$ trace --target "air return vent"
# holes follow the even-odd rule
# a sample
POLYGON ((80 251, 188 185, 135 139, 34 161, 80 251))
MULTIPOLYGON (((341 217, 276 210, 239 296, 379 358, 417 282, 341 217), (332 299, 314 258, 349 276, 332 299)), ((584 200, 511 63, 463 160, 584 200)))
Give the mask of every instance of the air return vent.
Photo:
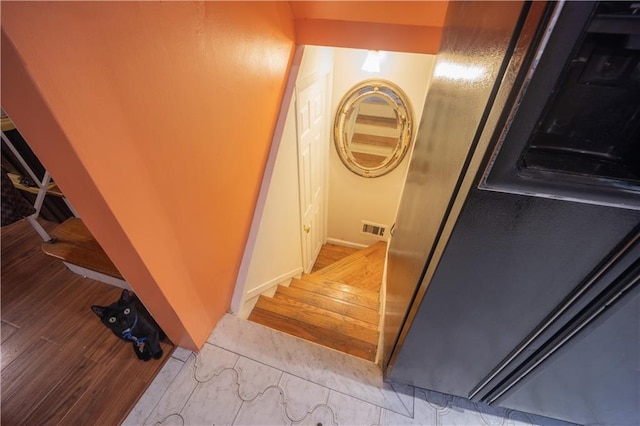
POLYGON ((369 222, 362 221, 362 225, 361 232, 363 233, 372 235, 380 237, 386 237, 387 225, 383 225, 369 222))

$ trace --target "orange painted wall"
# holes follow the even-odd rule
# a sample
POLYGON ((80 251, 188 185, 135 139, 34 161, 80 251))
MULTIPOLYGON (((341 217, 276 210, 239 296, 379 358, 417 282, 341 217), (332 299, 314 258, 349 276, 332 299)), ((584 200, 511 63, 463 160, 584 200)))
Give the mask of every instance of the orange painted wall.
POLYGON ((295 20, 296 39, 299 44, 390 51, 429 54, 437 53, 440 43, 442 31, 442 27, 431 27, 370 23, 329 20, 295 20))
POLYGON ((435 53, 448 2, 231 2, 2 2, 2 105, 82 216, 84 221, 175 343, 195 350, 201 347, 217 321, 228 309, 249 228, 295 43, 328 45, 435 53))
POLYGON ((294 48, 294 23, 289 3, 280 2, 30 2, 2 2, 2 105, 110 256, 175 343, 195 350, 202 346, 217 321, 228 309, 246 240, 294 48))
POLYGON ((448 1, 437 1, 432 1, 291 1, 291 8, 296 19, 317 19, 394 24, 420 26, 442 27, 444 24, 448 1))
POLYGON ((406 52, 436 54, 439 47, 448 1, 344 1, 291 1, 291 6, 295 19, 297 44, 305 44, 406 52))

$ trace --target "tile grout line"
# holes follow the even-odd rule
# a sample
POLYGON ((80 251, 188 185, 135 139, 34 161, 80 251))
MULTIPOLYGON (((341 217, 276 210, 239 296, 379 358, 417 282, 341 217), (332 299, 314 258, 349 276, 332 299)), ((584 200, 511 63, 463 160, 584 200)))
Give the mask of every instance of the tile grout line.
MULTIPOLYGON (((299 420, 295 420, 290 417, 287 410, 288 403, 287 402, 287 396, 284 388, 280 384, 284 375, 285 374, 289 374, 281 370, 273 367, 267 366, 276 370, 280 371, 280 377, 276 385, 269 385, 262 391, 258 391, 257 395, 254 398, 248 399, 243 398, 239 393, 239 383, 236 383, 238 386, 237 390, 239 399, 245 402, 252 402, 265 394, 268 390, 273 389, 277 390, 281 397, 281 403, 279 404, 284 411, 284 416, 291 422, 300 422, 306 419, 310 415, 311 415, 317 406, 322 405, 320 404, 315 405, 311 411, 307 410, 306 414, 299 420)), ((251 358, 243 357, 246 359, 250 359, 251 358)), ((331 409, 332 413, 334 411, 331 409)))
MULTIPOLYGON (((234 424, 245 402, 251 403, 271 389, 275 389, 279 392, 281 399, 280 405, 283 410, 284 416, 292 423, 299 423, 304 421, 315 412, 318 407, 324 406, 331 414, 333 420, 337 425, 337 416, 335 408, 328 403, 332 392, 343 395, 346 395, 354 399, 359 400, 359 399, 311 381, 299 377, 279 369, 252 359, 241 354, 234 365, 234 370, 241 357, 264 366, 271 368, 280 372, 280 376, 278 379, 277 384, 268 386, 257 394, 253 399, 245 399, 240 393, 240 385, 239 380, 240 374, 236 369, 237 377, 237 395, 242 402, 241 406, 236 414, 234 418, 234 424), (296 420, 289 415, 287 393, 281 384, 285 374, 327 390, 327 395, 324 402, 314 404, 311 409, 307 409, 302 418, 296 420)), ((360 400, 362 402, 378 409, 378 418, 380 418, 380 414, 384 408, 376 405, 369 402, 360 400)))
POLYGON ((233 421, 231 423, 232 425, 236 425, 236 421, 238 417, 240 412, 241 412, 243 407, 245 403, 245 401, 241 399, 241 403, 240 406, 235 414, 233 421))
MULTIPOLYGON (((193 367, 194 368, 193 375, 193 379, 196 383, 196 384, 192 390, 182 406, 176 414, 184 420, 182 413, 184 409, 193 395, 200 385, 202 383, 196 378, 197 368, 197 361, 198 357, 197 354, 191 354, 188 356, 190 357, 193 355, 194 359, 195 357, 193 367)), ((166 419, 170 416, 168 416, 164 418, 166 419)), ((186 361, 185 364, 186 366, 186 361)))
MULTIPOLYGON (((332 391, 351 397, 360 401, 401 415, 407 415, 405 414, 369 401, 363 399, 329 387, 325 385, 316 382, 299 376, 290 372, 286 372, 288 374, 299 379, 312 383, 325 388, 332 391)), ((229 352, 246 358, 263 365, 285 372, 285 371, 279 368, 260 361, 254 359, 223 347, 213 343, 205 342, 205 344, 209 344, 229 352)), ((399 397, 394 389, 393 391, 403 407, 407 408, 399 397)), ((381 390, 381 388, 375 388, 381 390)))
MULTIPOLYGON (((237 354, 236 355, 238 356, 232 368, 236 373, 236 395, 241 402, 240 407, 239 405, 238 409, 235 414, 231 424, 235 425, 237 419, 246 401, 244 400, 240 394, 240 383, 239 385, 240 378, 240 374, 236 369, 241 358, 241 355, 237 354)), ((207 342, 204 343, 207 344, 207 342)))
MULTIPOLYGON (((149 413, 142 421, 143 424, 147 423, 153 413, 154 413, 160 402, 164 397, 170 386, 176 378, 181 373, 183 368, 185 368, 186 362, 172 356, 169 357, 174 359, 182 364, 176 373, 171 380, 166 386, 162 392, 153 405, 149 413)), ((130 411, 125 419, 126 420, 133 411, 138 404, 140 400, 139 399, 135 406, 130 411)), ((156 376, 157 378, 162 371, 162 368, 161 370, 156 376)), ((164 363, 163 370, 167 363, 167 362, 164 363)))
MULTIPOLYGON (((411 387, 412 391, 411 399, 412 405, 411 409, 405 405, 403 400, 400 397, 400 401, 405 408, 406 408, 408 413, 409 413, 409 417, 414 418, 415 416, 415 390, 416 390, 415 386, 409 385, 404 385, 411 387)), ((399 393, 393 383, 394 382, 388 382, 396 394, 400 394, 399 393)), ((400 414, 402 413, 397 413, 400 414)))
POLYGON ((329 400, 331 397, 331 392, 335 392, 335 390, 331 389, 329 389, 329 391, 327 395, 327 399, 325 404, 326 406, 330 411, 332 415, 332 420, 333 418, 334 423, 339 425, 338 421, 337 416, 336 410, 329 404, 329 400))

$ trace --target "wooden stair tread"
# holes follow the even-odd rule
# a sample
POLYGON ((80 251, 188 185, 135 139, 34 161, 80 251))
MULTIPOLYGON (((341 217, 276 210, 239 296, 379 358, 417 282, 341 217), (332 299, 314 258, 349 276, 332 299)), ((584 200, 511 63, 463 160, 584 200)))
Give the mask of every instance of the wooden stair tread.
POLYGON ((332 280, 337 281, 344 277, 361 269, 367 265, 371 266, 378 272, 381 280, 382 274, 382 269, 387 248, 387 244, 384 241, 380 241, 368 247, 367 247, 313 273, 313 275, 331 278, 332 280))
POLYGON ((79 218, 71 218, 56 227, 50 234, 51 237, 55 238, 55 242, 51 243, 47 242, 42 243, 42 250, 49 255, 75 265, 123 280, 125 280, 115 266, 84 224, 79 218))
POLYGON ((321 283, 326 281, 333 282, 338 282, 375 293, 379 293, 382 286, 382 267, 378 268, 363 263, 367 262, 356 262, 341 270, 336 270, 329 274, 324 275, 304 276, 301 278, 314 282, 321 283))
POLYGON ((326 274, 333 270, 345 268, 345 266, 368 257, 382 255, 383 259, 386 252, 386 242, 382 241, 379 241, 346 257, 326 267, 319 270, 314 273, 321 275, 326 274))
POLYGON ((378 341, 378 331, 376 326, 335 313, 311 306, 299 301, 287 300, 275 300, 272 298, 264 296, 260 296, 255 306, 261 309, 272 312, 315 326, 320 327, 334 333, 341 334, 375 345, 378 341))
POLYGON ((303 322, 274 312, 268 311, 256 306, 249 317, 249 320, 277 330, 332 349, 374 362, 375 361, 376 345, 364 342, 358 339, 354 338, 303 322))
POLYGON ((316 282, 323 278, 333 281, 337 281, 379 293, 382 283, 382 279, 386 250, 386 242, 378 242, 367 248, 359 251, 315 272, 308 278, 307 274, 303 278, 316 282))
POLYGON ((333 254, 335 261, 314 268, 314 272, 299 279, 293 278, 288 287, 279 285, 273 297, 260 296, 249 316, 249 320, 294 336, 349 354, 374 362, 379 338, 378 323, 379 325, 380 291, 386 247, 386 242, 379 242, 364 249, 352 251, 341 250, 333 254))
POLYGON ((307 291, 316 293, 355 305, 364 307, 375 310, 379 310, 379 294, 371 291, 350 286, 349 285, 316 278, 319 282, 307 280, 308 276, 303 279, 292 279, 289 287, 299 288, 307 291))
POLYGON ((360 250, 353 247, 349 247, 331 243, 325 243, 322 247, 312 269, 312 273, 324 268, 360 250))
POLYGON ((377 326, 379 322, 379 312, 376 310, 352 304, 341 300, 335 299, 299 288, 291 287, 279 286, 273 298, 287 297, 286 298, 298 300, 309 305, 330 311, 377 326))
POLYGON ((343 273, 338 273, 326 275, 321 275, 311 274, 302 276, 301 279, 302 280, 321 285, 333 285, 337 288, 344 288, 345 285, 356 293, 361 293, 365 295, 371 295, 378 300, 382 281, 381 272, 373 274, 364 267, 350 271, 343 271, 343 273))
POLYGON ((333 326, 339 331, 343 332, 345 324, 350 327, 361 328, 371 330, 377 333, 377 324, 360 320, 331 310, 309 304, 297 298, 288 296, 282 293, 270 299, 279 303, 299 309, 303 309, 309 314, 315 316, 320 316, 324 320, 329 321, 328 325, 333 326))

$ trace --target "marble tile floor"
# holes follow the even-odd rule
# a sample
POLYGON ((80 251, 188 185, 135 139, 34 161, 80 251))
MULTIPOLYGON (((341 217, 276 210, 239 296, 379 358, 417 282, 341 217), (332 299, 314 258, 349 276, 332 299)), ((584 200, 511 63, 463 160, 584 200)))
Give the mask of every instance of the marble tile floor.
POLYGON ((383 382, 379 368, 374 364, 297 338, 227 314, 220 322, 198 355, 178 347, 123 424, 128 425, 377 425, 451 425, 518 426, 530 425, 563 426, 565 422, 515 411, 485 406, 465 399, 413 387, 383 382))

